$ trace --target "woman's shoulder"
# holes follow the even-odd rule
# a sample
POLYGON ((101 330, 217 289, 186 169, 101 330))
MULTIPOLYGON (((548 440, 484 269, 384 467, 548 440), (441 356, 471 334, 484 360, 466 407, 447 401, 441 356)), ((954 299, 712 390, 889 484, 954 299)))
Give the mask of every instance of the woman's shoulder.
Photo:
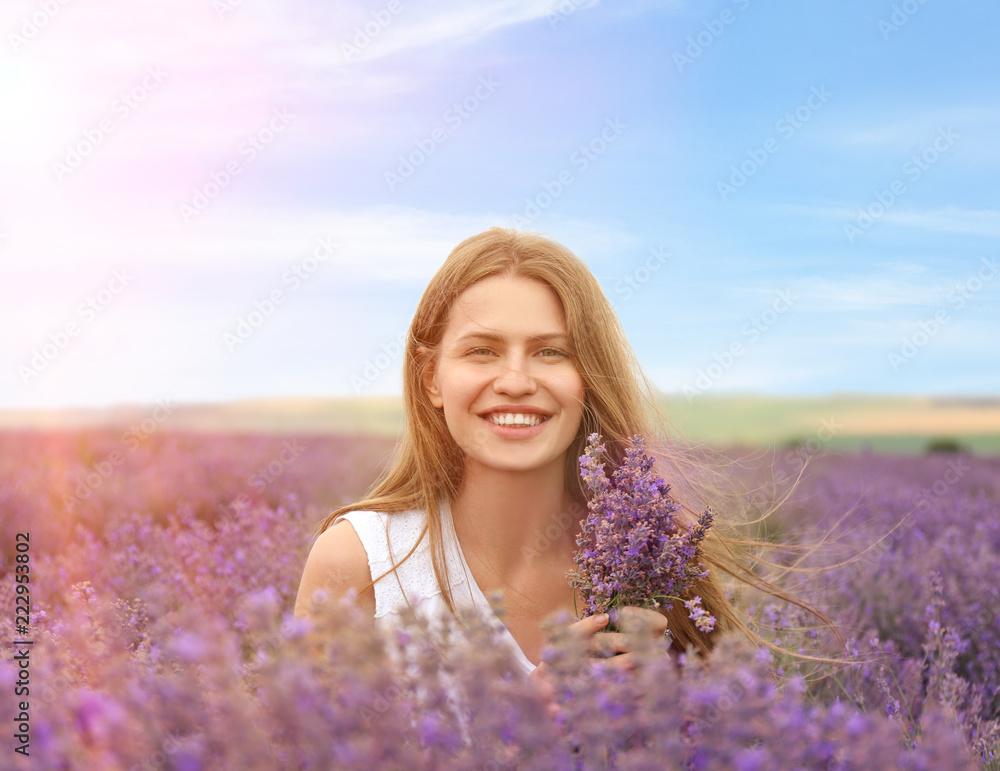
POLYGON ((339 520, 319 534, 312 546, 305 564, 296 601, 295 611, 297 615, 306 613, 313 594, 316 590, 321 590, 335 598, 343 597, 350 588, 356 590, 364 608, 370 605, 370 610, 374 613, 375 597, 370 587, 364 589, 372 580, 367 551, 359 535, 352 526, 339 520))

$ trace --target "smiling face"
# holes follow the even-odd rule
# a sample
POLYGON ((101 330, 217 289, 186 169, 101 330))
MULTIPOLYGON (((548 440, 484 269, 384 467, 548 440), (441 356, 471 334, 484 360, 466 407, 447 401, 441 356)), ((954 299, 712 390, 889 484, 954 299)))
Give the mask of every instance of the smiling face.
POLYGON ((585 388, 570 349, 563 309, 555 292, 546 284, 529 278, 496 276, 482 280, 467 288, 452 306, 435 367, 425 385, 433 407, 443 410, 450 434, 465 454, 466 462, 505 471, 525 471, 551 466, 553 473, 563 473, 566 452, 578 432, 582 417, 585 388))

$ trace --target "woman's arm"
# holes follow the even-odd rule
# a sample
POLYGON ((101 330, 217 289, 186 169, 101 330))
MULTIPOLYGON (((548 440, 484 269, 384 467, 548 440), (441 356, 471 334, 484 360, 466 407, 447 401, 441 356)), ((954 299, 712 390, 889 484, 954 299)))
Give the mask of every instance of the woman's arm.
POLYGON ((340 520, 319 535, 306 560, 296 599, 294 613, 298 617, 307 617, 310 612, 310 601, 314 590, 321 589, 334 601, 346 595, 349 588, 357 591, 357 602, 365 617, 374 621, 376 603, 367 554, 351 523, 345 520, 340 520))

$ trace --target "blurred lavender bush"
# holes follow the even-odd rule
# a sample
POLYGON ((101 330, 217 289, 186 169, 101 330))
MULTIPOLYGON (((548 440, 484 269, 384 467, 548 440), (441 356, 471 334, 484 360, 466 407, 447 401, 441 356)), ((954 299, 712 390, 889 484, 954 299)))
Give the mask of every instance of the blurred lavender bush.
MULTIPOLYGON (((789 573, 785 583, 835 616, 849 640, 848 651, 794 607, 758 601, 752 611, 760 630, 790 651, 844 657, 856 663, 830 665, 761 652, 735 639, 725 639, 707 661, 688 656, 681 667, 644 653, 631 675, 581 655, 555 628, 546 655, 556 709, 533 688, 483 626, 469 620, 471 645, 446 645, 414 618, 389 636, 331 603, 315 625, 292 618, 291 609, 312 531, 331 507, 360 496, 391 448, 385 441, 329 437, 300 438, 304 449, 260 490, 252 476, 281 454, 281 438, 162 436, 127 454, 125 463, 73 512, 60 503, 117 440, 96 435, 0 438, 0 530, 5 540, 0 600, 13 609, 12 532, 32 528, 32 743, 26 768, 39 769, 591 769, 959 769, 997 766, 997 686, 1000 681, 1000 570, 1000 459, 934 455, 924 457, 820 456, 775 518, 784 539, 811 541, 841 519, 830 544, 802 556, 798 567, 824 567, 857 557, 829 570, 789 573), (406 652, 408 666, 397 666, 398 649, 406 652)), ((9 716, 16 703, 11 624, 3 625, 0 678, 9 716)), ((747 489, 759 488, 773 469, 743 471, 747 489)))

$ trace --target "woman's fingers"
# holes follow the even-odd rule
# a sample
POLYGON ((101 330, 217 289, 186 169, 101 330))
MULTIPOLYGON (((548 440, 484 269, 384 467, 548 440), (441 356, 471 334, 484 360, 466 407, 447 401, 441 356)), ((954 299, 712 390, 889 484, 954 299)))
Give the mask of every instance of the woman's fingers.
POLYGON ((551 680, 550 672, 546 663, 542 661, 529 675, 529 680, 543 699, 545 703, 545 711, 548 717, 554 721, 558 720, 562 712, 562 708, 557 700, 555 688, 551 680))
POLYGON ((574 625, 589 634, 594 634, 607 626, 610 620, 609 614, 605 613, 601 613, 585 617, 581 621, 574 625))
POLYGON ((592 654, 602 658, 609 658, 614 656, 619 653, 624 653, 628 651, 626 637, 624 634, 616 632, 604 632, 606 633, 595 634, 590 638, 588 648, 592 654))
POLYGON ((634 657, 629 655, 636 647, 630 644, 630 637, 634 635, 646 638, 662 638, 667 629, 667 618, 657 611, 633 606, 628 606, 608 612, 587 616, 570 625, 570 630, 584 640, 587 649, 593 657, 606 660, 616 667, 630 667, 634 665, 634 657), (604 631, 610 622, 614 622, 616 631, 604 631))
POLYGON ((570 629, 582 639, 591 655, 600 658, 609 658, 628 651, 626 644, 626 636, 619 632, 607 632, 603 631, 611 621, 611 617, 607 612, 586 617, 570 625, 570 629))
POLYGON ((609 622, 609 616, 605 612, 585 617, 578 621, 571 623, 568 628, 570 632, 582 640, 586 640, 594 635, 602 629, 606 627, 609 622))
POLYGON ((547 697, 551 698, 554 692, 550 678, 546 662, 542 662, 529 673, 529 681, 547 697))
POLYGON ((596 667, 600 666, 632 670, 635 666, 635 654, 631 653, 623 653, 611 656, 610 658, 595 658, 592 662, 592 666, 596 667))
POLYGON ((630 651, 624 641, 624 635, 616 633, 596 635, 597 638, 619 638, 615 640, 608 640, 600 639, 592 653, 592 667, 606 666, 617 669, 634 669, 636 662, 636 655, 630 651))
POLYGON ((663 637, 668 627, 668 622, 666 616, 656 610, 629 606, 619 609, 618 626, 624 631, 655 637, 663 637))

